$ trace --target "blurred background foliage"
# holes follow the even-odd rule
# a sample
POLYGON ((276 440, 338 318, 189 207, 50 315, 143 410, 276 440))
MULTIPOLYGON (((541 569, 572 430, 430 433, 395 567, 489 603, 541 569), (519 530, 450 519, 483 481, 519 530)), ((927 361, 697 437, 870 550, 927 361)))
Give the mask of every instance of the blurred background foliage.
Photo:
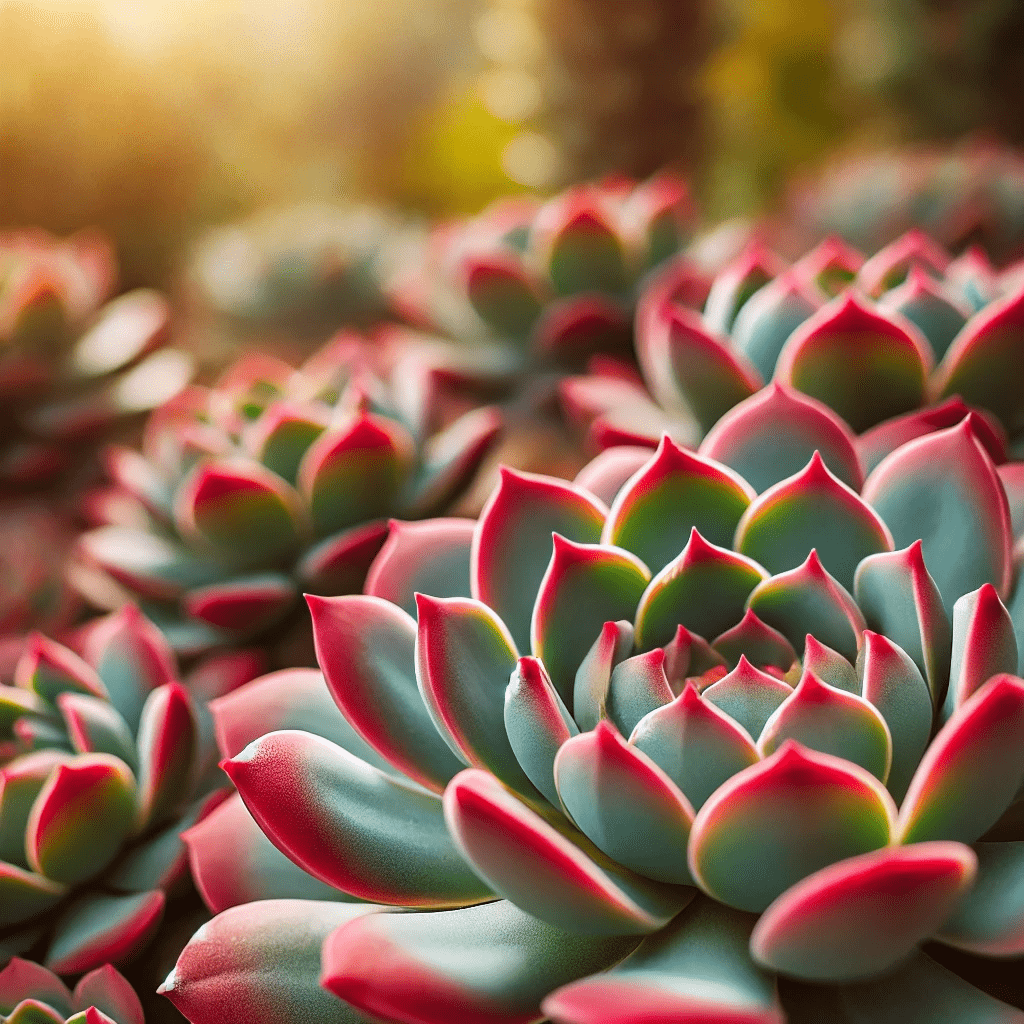
POLYGON ((505 192, 546 191, 581 178, 618 173, 644 175, 667 163, 689 172, 705 217, 757 213, 778 204, 794 171, 805 173, 841 152, 911 141, 944 141, 975 133, 1014 143, 1024 142, 1024 5, 1017 0, 529 0, 146 0, 0 0, 0 26, 6 57, 0 69, 0 225, 39 224, 63 234, 93 224, 112 232, 122 259, 124 284, 163 283, 206 228, 286 203, 371 201, 430 216, 468 213, 505 192))

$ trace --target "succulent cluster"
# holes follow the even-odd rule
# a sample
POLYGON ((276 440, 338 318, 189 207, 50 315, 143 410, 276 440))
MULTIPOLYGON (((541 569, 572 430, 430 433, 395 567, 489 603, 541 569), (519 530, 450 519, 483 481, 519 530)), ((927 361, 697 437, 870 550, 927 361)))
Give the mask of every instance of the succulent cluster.
POLYGON ((53 973, 35 962, 14 958, 0 973, 0 1019, 7 1024, 144 1024, 144 1012, 137 995, 127 980, 108 964, 89 972, 71 990, 53 973))
POLYGON ((167 900, 186 884, 188 869, 180 834, 222 798, 207 701, 249 680, 261 670, 262 661, 251 653, 237 652, 206 662, 180 682, 173 654, 158 630, 132 607, 91 623, 78 638, 81 654, 36 633, 30 638, 12 676, 0 688, 0 957, 31 952, 59 974, 76 974, 133 957, 148 943, 160 923, 167 900))
POLYGON ((787 213, 788 221, 818 237, 834 234, 866 250, 878 249, 915 227, 957 252, 977 243, 1000 265, 1024 254, 1024 153, 992 146, 975 145, 956 149, 919 149, 857 155, 831 165, 817 178, 793 188, 787 213))
POLYGON ((114 486, 94 498, 92 512, 101 525, 81 538, 80 551, 93 599, 116 604, 131 596, 160 627, 178 652, 192 654, 257 634, 283 621, 303 590, 332 595, 360 590, 368 566, 386 537, 388 517, 417 518, 444 506, 468 480, 499 428, 495 412, 484 407, 455 418, 436 398, 434 366, 422 352, 342 335, 317 352, 299 370, 271 356, 243 357, 213 388, 191 387, 150 418, 140 451, 113 449, 107 462, 114 486))
POLYGON ((59 240, 41 232, 0 233, 0 395, 4 404, 0 419, 0 484, 6 488, 50 482, 58 473, 80 467, 79 447, 123 417, 153 409, 181 389, 192 375, 191 361, 183 353, 167 348, 169 308, 158 293, 140 288, 107 302, 115 283, 116 267, 107 241, 92 233, 59 240))
POLYGON ((666 269, 645 293, 637 323, 637 355, 652 402, 640 381, 594 373, 562 382, 563 401, 573 418, 589 426, 594 444, 637 442, 653 445, 664 428, 684 444, 698 445, 714 457, 725 447, 741 443, 728 410, 754 395, 771 404, 783 388, 795 389, 836 411, 858 434, 857 446, 867 471, 898 444, 933 428, 960 420, 969 406, 984 412, 980 426, 994 455, 1008 449, 1019 454, 1024 440, 1024 398, 1019 369, 1024 359, 1024 279, 1016 266, 998 273, 977 248, 955 259, 923 233, 912 231, 868 258, 835 239, 827 240, 790 266, 755 240, 704 288, 702 274, 682 258, 666 269))
POLYGON ((224 764, 239 793, 186 835, 200 888, 217 917, 193 938, 162 989, 194 1023, 241 1021, 258 1004, 264 1019, 521 1022, 692 1021, 938 1021, 1024 1019, 919 950, 926 939, 996 958, 1024 953, 1024 908, 1019 897, 1024 848, 1017 797, 1024 780, 1024 583, 1016 582, 1012 548, 1022 533, 1019 463, 996 468, 978 415, 903 442, 866 474, 850 427, 822 404, 778 388, 783 398, 767 417, 748 399, 742 465, 685 450, 664 436, 657 450, 610 448, 573 483, 507 470, 478 521, 436 519, 396 533, 372 569, 363 595, 309 599, 321 669, 267 676, 212 705, 224 764))
MULTIPOLYGON (((323 340, 342 328, 368 329, 398 316, 389 294, 390 279, 416 239, 410 229, 402 227, 395 216, 370 207, 348 209, 317 205, 303 205, 274 211, 242 223, 219 229, 202 241, 193 258, 189 281, 198 310, 212 312, 235 342, 256 337, 264 349, 278 340, 285 347, 305 346, 323 340)), ((204 354, 208 359, 215 324, 205 324, 202 339, 204 354)))

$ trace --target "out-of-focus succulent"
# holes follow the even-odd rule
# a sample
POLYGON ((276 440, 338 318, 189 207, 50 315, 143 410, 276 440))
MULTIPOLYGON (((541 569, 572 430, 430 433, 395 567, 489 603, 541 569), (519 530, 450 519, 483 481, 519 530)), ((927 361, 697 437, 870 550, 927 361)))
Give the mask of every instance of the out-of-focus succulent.
POLYGON ((573 418, 590 425, 596 446, 627 441, 656 444, 661 429, 715 457, 726 447, 743 443, 726 412, 770 383, 774 386, 762 395, 769 416, 781 387, 794 389, 839 413, 858 435, 857 446, 867 471, 900 442, 962 419, 968 406, 983 411, 986 441, 996 458, 1008 448, 1019 455, 1024 438, 1024 391, 1020 384, 1024 353, 1024 275, 1018 266, 995 272, 980 249, 972 248, 955 260, 924 234, 913 230, 869 258, 831 238, 790 266, 756 240, 715 278, 706 294, 697 287, 702 276, 681 260, 664 270, 645 295, 637 321, 637 355, 652 401, 643 387, 600 372, 562 382, 562 399, 573 418))
POLYGON ((198 317, 205 321, 204 312, 213 313, 213 323, 204 323, 201 339, 205 359, 211 342, 234 348, 255 343, 262 348, 310 350, 344 327, 365 330, 398 317, 389 295, 390 279, 416 246, 416 233, 383 210, 367 207, 349 209, 317 205, 306 205, 267 212, 249 221, 216 230, 200 244, 190 265, 189 284, 198 317))
POLYGON ((913 149, 856 155, 836 162, 814 178, 796 185, 790 197, 787 219, 798 228, 818 238, 834 234, 866 250, 876 250, 916 227, 956 252, 978 243, 999 265, 1024 255, 1024 153, 980 144, 956 149, 913 149))
POLYGON ((14 958, 0 973, 0 1019, 8 1024, 145 1024, 144 1012, 137 995, 127 980, 110 963, 95 969, 80 979, 72 991, 54 973, 31 961, 14 958))
POLYGON ((184 388, 192 373, 191 360, 181 352, 163 347, 168 339, 168 305, 158 293, 140 288, 107 302, 115 282, 116 268, 108 243, 100 235, 86 234, 60 241, 40 231, 0 233, 0 397, 4 401, 0 422, 0 484, 10 487, 46 483, 62 471, 82 468, 81 446, 108 431, 122 418, 154 408, 184 388))
POLYGON ((90 581, 90 597, 115 603, 131 594, 181 653, 193 653, 258 633, 282 621, 296 606, 300 588, 320 594, 356 593, 387 532, 387 517, 415 518, 442 508, 468 480, 499 429, 495 411, 478 408, 445 424, 448 413, 436 400, 433 368, 426 351, 416 346, 372 344, 344 334, 311 357, 299 370, 265 355, 242 358, 212 389, 191 388, 150 418, 141 453, 125 449, 113 451, 107 463, 115 486, 92 503, 96 517, 107 524, 84 535, 79 545, 84 566, 103 577, 105 587, 90 581))
POLYGON ((409 316, 463 342, 497 345, 514 371, 528 366, 579 367, 592 353, 630 353, 633 314, 642 280, 653 268, 679 251, 692 234, 693 210, 685 184, 673 176, 662 175, 637 184, 623 179, 576 186, 541 204, 525 198, 500 202, 471 219, 437 228, 425 262, 403 281, 399 292, 409 316))
POLYGON ((610 448, 573 483, 507 471, 478 522, 437 520, 398 530, 371 570, 364 595, 309 599, 321 670, 268 676, 213 704, 219 742, 238 793, 186 836, 198 884, 217 917, 191 940, 162 989, 195 1024, 242 1022, 257 1004, 264 1020, 444 1022, 671 1022, 704 1020, 937 1024, 943 1020, 1024 1022, 1024 1015, 971 985, 918 949, 929 938, 984 957, 1024 953, 1024 843, 1018 795, 1024 782, 1024 584, 1015 581, 1011 547, 1022 531, 1019 464, 996 469, 977 416, 898 446, 866 476, 849 427, 820 403, 795 397, 770 418, 749 412, 743 434, 753 485, 729 465, 662 440, 657 451, 610 448))
POLYGON ((30 952, 59 974, 78 974, 109 962, 121 963, 137 956, 158 929, 167 901, 186 881, 189 868, 180 835, 220 799, 213 730, 205 702, 254 677, 262 665, 254 655, 240 652, 209 661, 180 683, 172 652, 158 630, 132 607, 90 624, 80 636, 82 655, 36 633, 30 638, 10 680, 0 685, 0 959, 30 952))

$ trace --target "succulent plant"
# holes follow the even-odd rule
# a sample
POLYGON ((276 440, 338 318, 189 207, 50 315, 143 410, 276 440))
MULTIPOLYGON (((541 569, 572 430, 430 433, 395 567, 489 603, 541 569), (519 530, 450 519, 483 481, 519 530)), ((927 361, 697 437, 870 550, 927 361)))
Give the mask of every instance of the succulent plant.
POLYGON ((834 163, 813 178, 797 183, 789 198, 787 220, 818 238, 834 234, 866 250, 877 250, 915 227, 957 252, 977 243, 1000 265, 1024 254, 1024 152, 988 145, 974 144, 954 149, 936 147, 851 155, 834 163))
MULTIPOLYGON (((94 620, 79 636, 82 655, 37 633, 30 638, 10 680, 0 685, 0 961, 29 952, 58 974, 79 974, 110 962, 120 963, 138 956, 158 929, 168 900, 187 883, 188 865, 180 834, 225 795, 219 787, 212 725, 205 704, 262 671, 258 657, 242 651, 203 663, 182 683, 171 651, 158 630, 131 607, 104 619, 94 620)), ((0 1004, 8 1001, 0 974, 0 1004)))
POLYGON ((631 353, 633 313, 641 281, 656 266, 679 251, 692 232, 693 210, 685 184, 667 173, 638 183, 620 179, 574 186, 539 205, 528 198, 501 201, 474 218, 438 228, 428 248, 426 261, 397 287, 409 317, 460 340, 496 344, 514 372, 529 364, 545 367, 579 367, 593 352, 631 353))
POLYGON ((168 338, 169 309, 165 300, 155 291, 140 289, 107 301, 116 279, 116 266, 109 245, 100 235, 86 234, 60 241, 40 231, 0 234, 0 392, 4 405, 0 426, 0 484, 6 487, 46 484, 62 472, 82 469, 81 448, 127 416, 152 409, 181 389, 192 375, 192 361, 181 351, 164 348, 168 338))
POLYGON ((31 961, 14 958, 0 973, 0 1019, 7 1024, 145 1024, 144 1012, 137 995, 128 981, 108 963, 83 976, 72 991, 54 973, 31 961))
POLYGON ((848 426, 820 403, 794 397, 788 419, 749 415, 744 436, 755 486, 729 465, 662 439, 657 450, 610 448, 573 483, 507 470, 478 521, 435 520, 399 529, 379 556, 362 595, 309 599, 321 669, 269 675, 212 704, 224 766, 239 792, 186 835, 197 883, 216 916, 186 947, 162 990, 194 1024, 242 1022, 256 1005, 265 1021, 531 1022, 832 1021, 864 1022, 1023 1021, 1024 1015, 975 987, 918 948, 928 939, 987 957, 1024 953, 1024 845, 1018 796, 1024 779, 1024 588, 1011 556, 1022 532, 1019 464, 996 470, 976 415, 896 447, 866 478, 848 426), (794 451, 802 445, 813 452, 793 474, 794 451))
POLYGON ((654 445, 663 428, 678 440, 714 453, 732 431, 727 411, 761 390, 766 382, 797 390, 836 411, 858 435, 857 445, 867 471, 900 442, 963 418, 967 405, 983 412, 988 446, 1020 453, 1024 438, 1024 392, 1019 385, 1019 368, 1024 360, 1024 278, 1017 267, 997 273, 976 248, 954 260, 926 235, 914 230, 868 258, 835 239, 828 240, 788 267, 761 243, 754 241, 703 290, 701 274, 681 259, 665 270, 645 293, 637 323, 637 355, 651 399, 639 383, 595 373, 562 382, 562 399, 574 418, 590 425, 596 446, 631 441, 654 445))
POLYGON ((190 292, 199 313, 213 313, 214 323, 202 332, 204 349, 219 325, 236 346, 256 340, 261 348, 280 346, 310 350, 344 327, 365 330, 398 317, 389 295, 390 279, 410 247, 416 247, 416 234, 385 211, 369 207, 345 208, 309 204, 270 211, 243 223, 217 229, 200 242, 193 258, 189 276, 190 292))
POLYGON ((369 563, 385 539, 388 516, 419 517, 443 506, 467 481, 498 430, 494 410, 477 409, 446 423, 453 413, 435 400, 433 367, 422 349, 370 344, 343 334, 312 356, 299 370, 268 356, 245 356, 213 388, 191 388, 150 418, 141 452, 115 449, 107 461, 115 487, 95 497, 94 513, 105 525, 84 535, 80 543, 82 563, 105 579, 107 587, 91 585, 94 600, 114 603, 133 596, 166 634, 177 651, 190 654, 256 635, 283 620, 295 608, 300 588, 326 595, 359 591, 369 563))

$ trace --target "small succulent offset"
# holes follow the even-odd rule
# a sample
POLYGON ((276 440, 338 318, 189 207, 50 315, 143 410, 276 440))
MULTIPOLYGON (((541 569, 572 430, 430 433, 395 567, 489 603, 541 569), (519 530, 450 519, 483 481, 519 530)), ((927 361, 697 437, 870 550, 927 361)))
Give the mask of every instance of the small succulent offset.
MULTIPOLYGON (((28 642, 11 681, 0 685, 0 963, 14 954, 32 953, 58 974, 77 974, 134 957, 146 946, 161 922, 167 900, 181 888, 189 871, 181 834, 219 799, 213 729, 205 702, 244 682, 261 670, 259 661, 247 652, 224 656, 198 667, 183 686, 171 652, 158 630, 132 607, 91 623, 82 634, 82 656, 36 633, 28 642)), ((0 1004, 7 998, 2 979, 13 976, 0 974, 0 1004)))
POLYGON ((1024 1016, 920 951, 927 939, 988 958, 1024 954, 1024 835, 1019 794, 1024 783, 1024 587, 1012 553, 1023 532, 1019 485, 1012 500, 987 448, 977 415, 898 446, 866 476, 849 426, 821 404, 794 394, 774 418, 747 417, 746 478, 729 465, 662 439, 657 451, 609 449, 573 483, 507 470, 478 521, 434 520, 398 530, 371 570, 364 595, 309 599, 321 669, 268 675, 212 705, 224 764, 239 793, 186 835, 197 883, 217 917, 192 938, 162 989, 194 1024, 274 1021, 535 1022, 577 1024, 702 1021, 910 1024, 1024 1021, 1024 1016))
POLYGON ((589 426, 596 446, 633 441, 655 444, 662 428, 684 443, 716 446, 729 430, 727 411, 771 382, 796 389, 835 410, 860 436, 857 443, 868 471, 899 443, 964 417, 966 405, 985 412, 990 436, 1000 435, 1018 455, 1024 450, 1024 390, 1020 385, 1020 368, 1024 363, 1024 275, 1019 267, 997 273, 978 248, 953 259, 928 237, 914 230, 866 260, 860 253, 831 238, 789 266, 755 240, 713 280, 709 290, 700 289, 700 274, 683 259, 667 268, 644 294, 637 324, 637 356, 650 397, 640 383, 598 373, 563 381, 561 397, 571 416, 589 426))
POLYGON ((81 468, 76 450, 126 416, 154 408, 184 387, 192 375, 192 360, 182 352, 168 348, 169 307, 161 295, 143 288, 107 301, 115 283, 116 267, 108 242, 99 235, 85 234, 61 240, 38 231, 0 234, 0 396, 3 400, 0 483, 8 487, 47 484, 62 472, 81 468))
POLYGON ((35 962, 14 958, 0 973, 0 1020, 5 1024, 144 1024, 144 1012, 137 995, 127 980, 108 963, 83 976, 72 991, 53 973, 35 962))
POLYGON ((439 228, 427 251, 426 269, 406 281, 402 291, 411 317, 439 329, 442 333, 467 341, 474 339, 503 353, 513 372, 523 367, 581 367, 588 356, 598 353, 631 354, 633 314, 642 280, 651 270, 676 253, 689 241, 693 228, 694 211, 684 182, 667 174, 638 183, 619 179, 572 187, 540 205, 528 200, 505 200, 472 219, 439 228))
POLYGON ((94 512, 105 525, 84 535, 79 546, 83 562, 118 585, 107 599, 114 603, 129 594, 164 631, 177 652, 193 653, 257 634, 280 622, 295 607, 300 588, 324 595, 358 592, 368 566, 385 539, 388 516, 411 518, 435 513, 465 485, 498 431, 498 416, 489 408, 475 409, 449 422, 436 397, 430 359, 417 347, 373 345, 343 334, 312 356, 299 370, 270 356, 245 356, 211 389, 192 387, 151 417, 140 453, 120 448, 107 461, 115 486, 94 501, 94 512))

